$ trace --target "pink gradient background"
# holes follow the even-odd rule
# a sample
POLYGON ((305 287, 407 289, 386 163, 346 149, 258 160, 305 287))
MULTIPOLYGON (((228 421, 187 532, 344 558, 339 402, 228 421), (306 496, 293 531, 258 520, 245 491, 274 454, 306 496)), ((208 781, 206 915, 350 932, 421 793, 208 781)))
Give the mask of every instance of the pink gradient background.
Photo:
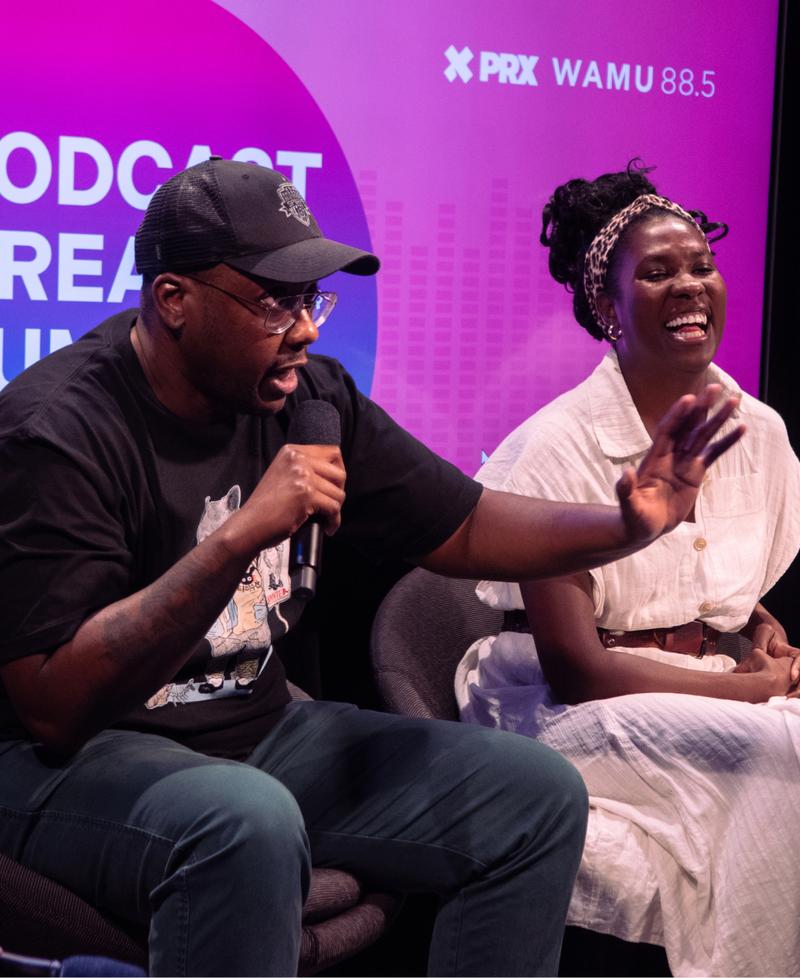
MULTIPOLYGON (((247 145, 325 152, 324 181, 309 177, 308 197, 326 234, 373 248, 384 261, 375 285, 339 275, 345 294, 321 344, 323 352, 336 352, 379 403, 428 444, 470 472, 512 426, 590 372, 604 350, 572 321, 569 296, 550 279, 538 237, 542 206, 556 185, 574 176, 593 177, 639 156, 658 167, 652 178, 663 193, 731 224, 732 233, 717 249, 730 292, 727 335, 718 361, 754 393, 758 388, 768 197, 777 3, 734 0, 641 5, 625 0, 497 0, 491 3, 351 0, 307 0, 290 6, 273 0, 144 0, 111 5, 89 0, 72 8, 54 1, 4 9, 0 135, 18 129, 37 133, 51 148, 57 135, 90 135, 101 140, 115 157, 133 139, 152 138, 168 148, 178 169, 190 144, 202 141, 224 156, 247 145), (714 70, 714 98, 556 87, 550 65, 551 56, 656 66, 714 70), (477 81, 479 51, 538 54, 538 88, 477 81), (444 51, 452 44, 475 52, 472 82, 446 81, 444 51)), ((105 233, 109 271, 142 216, 114 195, 92 208, 56 207, 53 187, 42 201, 24 207, 0 201, 0 227, 105 233)), ((120 306, 80 303, 28 303, 23 316, 0 301, 0 325, 7 332, 3 362, 19 360, 23 327, 67 326, 77 335, 120 306)), ((169 175, 142 162, 142 186, 169 175)))
POLYGON ((730 224, 733 231, 716 251, 729 287, 727 334, 718 361, 752 393, 758 390, 769 178, 777 4, 733 0, 640 5, 620 0, 501 0, 490 3, 370 3, 365 0, 312 1, 280 10, 264 0, 216 0, 260 32, 295 69, 328 118, 347 155, 364 200, 373 246, 385 263, 379 275, 379 333, 372 396, 425 441, 469 471, 477 469, 481 450, 490 451, 507 431, 552 397, 580 381, 601 358, 603 347, 584 334, 571 318, 570 297, 548 277, 545 249, 538 244, 541 209, 555 186, 567 179, 621 169, 635 155, 658 167, 652 178, 662 193, 730 224), (711 97, 556 88, 549 63, 552 56, 646 65, 715 70, 716 94, 711 97), (538 54, 538 88, 477 82, 480 50, 538 54), (468 84, 444 79, 445 48, 470 46, 476 75, 468 84))

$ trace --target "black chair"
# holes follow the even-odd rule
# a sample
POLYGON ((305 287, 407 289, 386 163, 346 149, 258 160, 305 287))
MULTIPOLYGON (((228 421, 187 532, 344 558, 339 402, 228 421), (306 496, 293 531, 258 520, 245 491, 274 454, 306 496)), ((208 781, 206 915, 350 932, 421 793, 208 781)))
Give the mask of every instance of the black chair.
POLYGON ((502 627, 503 613, 487 607, 478 600, 474 592, 476 581, 448 578, 417 568, 398 581, 382 602, 374 621, 371 636, 371 658, 376 684, 383 703, 390 712, 412 716, 458 720, 458 711, 453 686, 456 666, 470 644, 478 638, 498 633, 502 627))

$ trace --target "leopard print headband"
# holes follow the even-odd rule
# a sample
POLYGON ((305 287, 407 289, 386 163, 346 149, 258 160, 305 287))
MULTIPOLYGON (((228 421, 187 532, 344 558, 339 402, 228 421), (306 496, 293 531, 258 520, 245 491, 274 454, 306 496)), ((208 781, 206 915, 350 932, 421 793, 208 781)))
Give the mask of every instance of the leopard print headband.
POLYGON ((680 206, 665 198, 652 194, 646 194, 638 197, 630 204, 616 213, 612 219, 599 231, 592 241, 587 251, 584 263, 584 290, 595 322, 605 333, 605 327, 597 308, 596 301, 598 293, 604 289, 610 255, 620 237, 632 220, 649 209, 654 207, 672 212, 695 225, 694 218, 680 206))

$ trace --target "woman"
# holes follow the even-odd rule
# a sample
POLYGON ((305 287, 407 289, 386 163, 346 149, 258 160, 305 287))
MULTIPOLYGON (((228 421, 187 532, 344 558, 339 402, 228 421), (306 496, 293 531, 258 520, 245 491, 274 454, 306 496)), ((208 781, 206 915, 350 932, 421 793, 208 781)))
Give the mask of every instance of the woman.
POLYGON ((726 288, 702 229, 710 226, 657 194, 643 170, 632 167, 590 182, 574 180, 557 189, 544 211, 542 242, 549 247, 551 274, 573 292, 577 322, 611 347, 590 378, 534 415, 504 440, 478 476, 488 486, 554 499, 614 503, 618 478, 647 451, 656 424, 674 398, 714 382, 741 398, 738 415, 722 428, 744 421, 749 434, 719 461, 687 522, 643 552, 586 574, 514 585, 483 582, 478 591, 483 601, 507 611, 508 631, 471 647, 455 680, 463 719, 534 735, 575 762, 587 782, 593 805, 587 846, 569 921, 630 940, 663 943, 674 975, 800 974, 800 700, 794 699, 800 663, 781 626, 759 601, 791 562, 800 544, 800 468, 778 415, 745 393, 713 363, 725 325, 726 288), (716 650, 722 632, 739 632, 753 641, 753 651, 739 664, 716 650))

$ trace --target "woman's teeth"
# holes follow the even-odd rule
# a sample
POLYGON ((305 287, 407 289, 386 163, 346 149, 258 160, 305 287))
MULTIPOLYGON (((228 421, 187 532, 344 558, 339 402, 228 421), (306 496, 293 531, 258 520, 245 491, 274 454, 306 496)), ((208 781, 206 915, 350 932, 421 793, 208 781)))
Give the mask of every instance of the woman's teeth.
POLYGON ((705 330, 708 320, 706 313, 691 313, 679 316, 671 320, 666 324, 666 328, 670 330, 678 330, 683 327, 692 326, 700 327, 705 330))

